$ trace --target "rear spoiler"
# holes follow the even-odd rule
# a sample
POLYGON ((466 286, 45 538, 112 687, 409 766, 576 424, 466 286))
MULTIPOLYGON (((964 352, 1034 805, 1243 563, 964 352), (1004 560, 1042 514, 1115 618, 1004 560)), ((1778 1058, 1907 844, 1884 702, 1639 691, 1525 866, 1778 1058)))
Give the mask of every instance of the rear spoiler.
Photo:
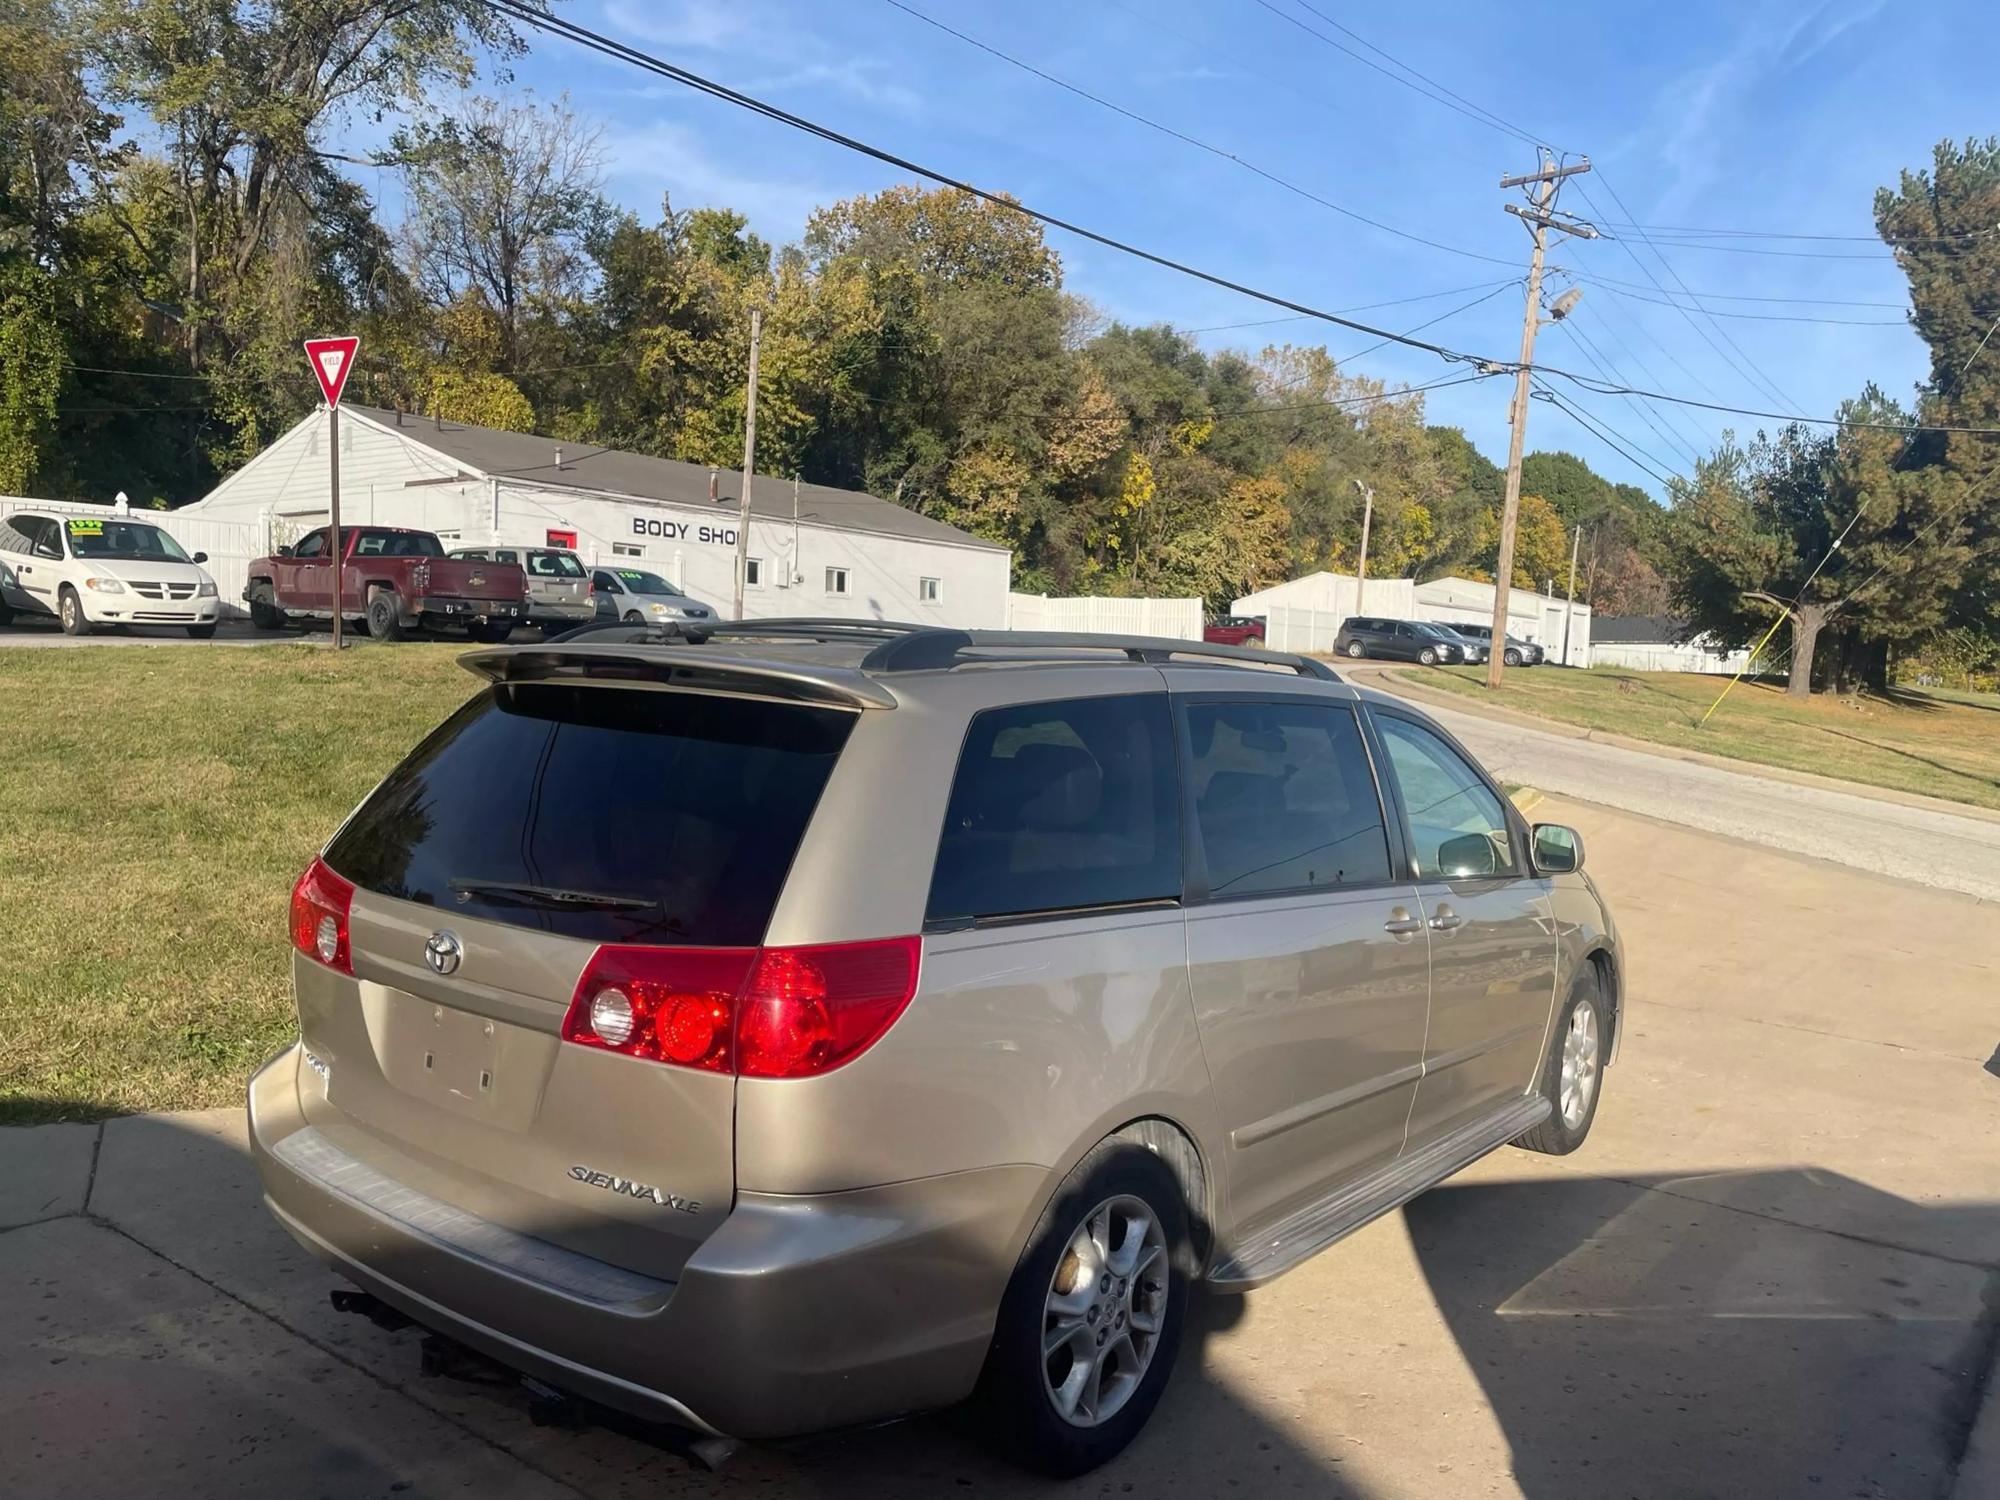
POLYGON ((894 709, 899 701, 871 676, 853 668, 813 665, 720 652, 713 648, 581 639, 472 651, 458 658, 461 666, 492 683, 563 681, 637 682, 688 691, 792 701, 855 709, 894 709))

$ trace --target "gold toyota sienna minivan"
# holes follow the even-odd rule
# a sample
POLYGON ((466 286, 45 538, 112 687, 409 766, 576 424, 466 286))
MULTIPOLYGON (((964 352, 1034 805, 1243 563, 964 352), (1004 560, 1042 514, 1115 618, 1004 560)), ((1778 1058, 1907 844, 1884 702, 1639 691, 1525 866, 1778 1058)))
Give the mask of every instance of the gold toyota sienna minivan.
POLYGON ((770 1439, 978 1399, 1003 1450, 1045 1472, 1080 1473, 1120 1451, 1147 1421, 1170 1375, 1194 1283, 1235 1290, 1264 1283, 1502 1144, 1566 1154, 1587 1135, 1621 1028, 1622 966, 1613 925, 1570 828, 1528 825, 1467 752, 1423 714, 1301 657, 1201 643, 802 620, 719 626, 705 643, 618 622, 463 659, 486 684, 367 796, 299 879, 290 907, 300 1039, 261 1068, 249 1087, 250 1134, 270 1211, 384 1318, 407 1319, 557 1391, 725 1439, 770 1439))

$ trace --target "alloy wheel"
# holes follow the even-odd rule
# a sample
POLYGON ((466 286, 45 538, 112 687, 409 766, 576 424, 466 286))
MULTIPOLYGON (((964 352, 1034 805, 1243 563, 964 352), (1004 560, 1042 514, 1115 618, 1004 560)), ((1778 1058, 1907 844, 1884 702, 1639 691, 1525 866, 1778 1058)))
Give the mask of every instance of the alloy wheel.
POLYGON ((1149 1369, 1166 1320, 1170 1271, 1165 1234, 1157 1215, 1141 1198, 1121 1194, 1100 1204, 1084 1217, 1057 1264, 1045 1302, 1042 1343, 1045 1390, 1059 1416, 1076 1427, 1095 1427, 1112 1418, 1126 1405, 1149 1369))
POLYGON ((1563 1040, 1558 1098, 1558 1105, 1563 1125, 1571 1131, 1579 1128, 1589 1113, 1599 1079, 1598 1019, 1595 1005, 1585 999, 1573 1008, 1563 1040))

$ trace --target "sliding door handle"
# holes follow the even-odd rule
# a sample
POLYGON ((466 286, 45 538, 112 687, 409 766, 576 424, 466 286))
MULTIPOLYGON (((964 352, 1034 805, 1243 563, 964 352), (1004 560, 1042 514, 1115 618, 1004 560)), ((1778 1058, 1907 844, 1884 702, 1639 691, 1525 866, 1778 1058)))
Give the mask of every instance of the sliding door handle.
POLYGON ((1429 927, 1435 931, 1452 931, 1463 925, 1465 919, 1448 906, 1440 905, 1429 919, 1429 927))

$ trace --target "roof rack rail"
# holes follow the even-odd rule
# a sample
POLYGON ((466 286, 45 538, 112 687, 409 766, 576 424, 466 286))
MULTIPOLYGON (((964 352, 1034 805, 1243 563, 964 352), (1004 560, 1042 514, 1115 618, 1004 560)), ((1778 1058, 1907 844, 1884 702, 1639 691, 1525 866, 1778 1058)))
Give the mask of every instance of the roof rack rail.
POLYGON ((1174 638, 1069 632, 977 631, 965 632, 974 648, 1065 649, 1097 649, 1121 651, 1131 660, 1155 664, 1191 659, 1224 664, 1288 667, 1299 675, 1337 683, 1341 678, 1327 663, 1313 657, 1264 649, 1174 638))
POLYGON ((816 641, 877 641, 858 664, 860 671, 880 674, 949 669, 995 658, 967 654, 984 650, 1119 652, 1132 661, 1160 665, 1178 660, 1261 667, 1285 667, 1302 676, 1338 683, 1342 679, 1327 663, 1312 657, 1257 648, 1171 638, 1088 633, 961 629, 885 620, 804 617, 722 622, 679 621, 637 626, 609 620, 582 626, 550 639, 557 642, 601 634, 613 641, 677 644, 732 637, 816 641))

